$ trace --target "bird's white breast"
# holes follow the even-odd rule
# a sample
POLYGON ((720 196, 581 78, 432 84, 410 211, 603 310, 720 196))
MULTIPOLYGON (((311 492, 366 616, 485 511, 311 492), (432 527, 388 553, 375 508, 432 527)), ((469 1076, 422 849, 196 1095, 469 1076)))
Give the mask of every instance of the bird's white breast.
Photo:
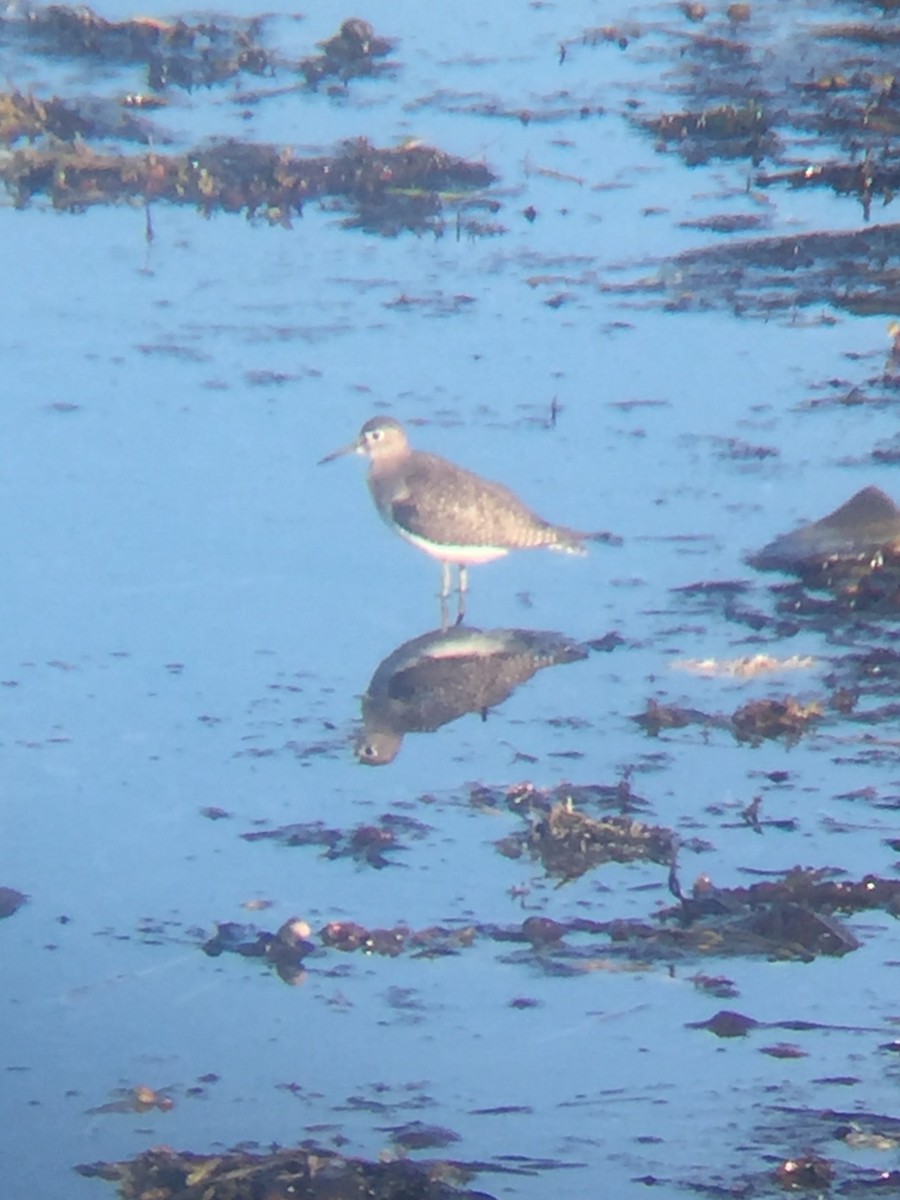
POLYGON ((439 561, 462 565, 473 565, 493 561, 508 554, 508 548, 479 545, 478 546, 449 544, 436 544, 395 525, 396 532, 411 544, 439 561))

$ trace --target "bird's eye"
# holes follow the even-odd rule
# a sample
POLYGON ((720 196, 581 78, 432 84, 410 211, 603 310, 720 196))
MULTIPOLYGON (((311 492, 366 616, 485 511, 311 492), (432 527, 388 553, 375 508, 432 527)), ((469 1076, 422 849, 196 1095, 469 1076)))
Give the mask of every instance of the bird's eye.
POLYGON ((374 442, 382 439, 383 435, 383 430, 379 429, 374 429, 369 432, 369 440, 374 442))

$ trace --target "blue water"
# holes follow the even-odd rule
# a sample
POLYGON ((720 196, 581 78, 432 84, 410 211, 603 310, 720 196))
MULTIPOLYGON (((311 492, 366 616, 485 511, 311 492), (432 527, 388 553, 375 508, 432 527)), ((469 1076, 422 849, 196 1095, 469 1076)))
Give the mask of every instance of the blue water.
MULTIPOLYGON (((362 15, 398 42, 396 79, 352 82, 346 96, 296 94, 259 104, 247 120, 227 89, 177 97, 160 119, 185 147, 215 133, 319 149, 360 133, 385 146, 410 135, 490 164, 500 177, 502 238, 377 237, 341 228, 340 215, 311 206, 291 231, 155 205, 150 247, 142 211, 123 207, 68 217, 37 206, 0 212, 3 279, 0 532, 4 566, 0 634, 0 753, 3 765, 0 883, 29 893, 32 902, 3 925, 3 1174, 9 1196, 94 1197, 106 1186, 71 1174, 74 1163, 127 1156, 161 1143, 202 1152, 250 1141, 292 1143, 316 1125, 347 1137, 346 1152, 374 1157, 390 1143, 385 1128, 414 1118, 456 1129, 461 1160, 521 1154, 583 1165, 561 1175, 481 1176, 478 1187, 511 1197, 593 1196, 651 1172, 669 1183, 765 1168, 751 1136, 769 1094, 787 1103, 890 1111, 897 1097, 879 1045, 890 1037, 897 924, 878 911, 852 922, 864 947, 847 958, 802 965, 739 959, 627 972, 602 960, 577 977, 546 974, 516 947, 485 941, 451 959, 319 957, 296 989, 238 957, 206 958, 197 948, 218 921, 355 920, 367 925, 521 921, 527 915, 647 918, 669 900, 660 866, 605 867, 560 890, 533 864, 501 858, 492 843, 520 826, 467 806, 470 783, 614 783, 628 767, 652 807, 647 819, 708 840, 713 851, 682 856, 684 886, 703 870, 722 886, 797 864, 893 874, 896 812, 835 798, 858 787, 893 788, 894 759, 859 765, 859 728, 833 725, 795 747, 747 747, 694 728, 649 741, 629 719, 652 697, 721 712, 771 692, 820 697, 830 648, 815 632, 760 646, 748 629, 694 611, 670 589, 699 580, 752 579, 742 556, 803 519, 819 517, 869 482, 896 492, 890 468, 843 466, 895 430, 887 410, 801 410, 834 377, 854 383, 877 371, 887 348, 885 320, 814 310, 763 321, 669 313, 604 286, 655 271, 650 260, 709 242, 679 222, 718 210, 747 184, 743 163, 687 169, 627 125, 626 98, 659 90, 659 64, 646 49, 574 48, 560 67, 556 45, 616 16, 605 4, 425 7, 374 3, 362 15), (314 465, 380 410, 416 422, 415 443, 513 485, 541 514, 576 527, 614 529, 625 541, 582 560, 526 553, 472 571, 471 620, 478 625, 554 629, 580 639, 619 631, 624 647, 536 677, 482 724, 474 715, 431 735, 410 735, 391 768, 359 768, 349 748, 363 690, 384 656, 437 623, 438 568, 385 531, 368 501, 359 461, 314 465), (256 828, 319 820, 345 829, 391 811, 413 815, 433 828, 381 872, 237 836, 256 828), (675 668, 674 661, 757 652, 818 656, 807 672, 749 683, 709 681, 675 668), (737 1044, 683 1026, 731 1006, 766 1022, 790 1018, 866 1027, 867 1034, 762 1032, 737 1044), (531 124, 460 113, 438 90, 498 98, 509 107, 604 106, 605 116, 531 124), (135 1084, 172 1088, 173 1110, 140 1115, 88 1113, 135 1084), (765 815, 797 818, 796 834, 723 828, 760 792, 765 815), (696 969, 733 977, 741 995, 725 1004, 684 980, 696 969), (744 464, 719 456, 716 437, 775 447, 778 456, 744 464), (780 1061, 757 1053, 771 1040, 800 1040, 810 1057, 780 1061), (850 1072, 861 1080, 854 1088, 812 1082, 850 1072), (516 1115, 479 1115, 496 1105, 528 1106, 516 1115), (199 815, 210 804, 232 814, 218 823, 199 815), (274 902, 262 915, 241 907, 254 898, 274 902), (555 429, 544 425, 553 400, 562 407, 555 429)), ((6 45, 3 70, 19 86, 114 94, 142 86, 140 71, 38 61, 6 45)), ((859 206, 819 194, 767 192, 773 232, 862 227, 859 206)), ((272 34, 287 57, 308 53, 349 14, 325 3, 304 21, 273 17, 272 34)), ((628 19, 672 20, 668 8, 643 8, 628 19)), ((781 5, 759 4, 760 19, 782 20, 781 5)))

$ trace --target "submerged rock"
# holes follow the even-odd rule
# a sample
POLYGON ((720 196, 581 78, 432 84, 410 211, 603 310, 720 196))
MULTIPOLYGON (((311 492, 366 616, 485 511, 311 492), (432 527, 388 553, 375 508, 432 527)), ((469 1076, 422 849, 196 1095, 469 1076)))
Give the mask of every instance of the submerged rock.
POLYGON ((878 487, 869 486, 856 493, 851 499, 823 518, 777 538, 747 560, 757 570, 781 570, 803 575, 811 571, 821 571, 828 567, 868 568, 875 569, 883 565, 885 557, 900 556, 900 508, 878 487))
POLYGON ((27 902, 28 897, 24 894, 13 888, 4 886, 0 886, 0 919, 11 916, 23 905, 27 902))

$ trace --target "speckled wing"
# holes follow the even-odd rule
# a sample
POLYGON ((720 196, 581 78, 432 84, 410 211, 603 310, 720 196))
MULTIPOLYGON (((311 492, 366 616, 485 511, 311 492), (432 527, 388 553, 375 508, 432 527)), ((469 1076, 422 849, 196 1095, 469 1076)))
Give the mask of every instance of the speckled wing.
POLYGON ((390 479, 372 479, 373 496, 383 516, 411 535, 443 546, 502 547, 512 549, 546 546, 576 553, 583 552, 580 533, 563 527, 555 526, 538 517, 504 485, 484 479, 437 456, 416 453, 412 461, 390 479))

